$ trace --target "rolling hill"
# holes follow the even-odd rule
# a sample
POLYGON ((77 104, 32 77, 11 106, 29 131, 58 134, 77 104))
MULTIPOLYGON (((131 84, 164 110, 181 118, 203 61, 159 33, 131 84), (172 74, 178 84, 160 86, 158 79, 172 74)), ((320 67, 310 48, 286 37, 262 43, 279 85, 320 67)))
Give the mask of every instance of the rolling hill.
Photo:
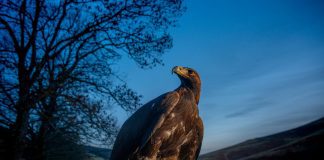
MULTIPOLYGON (((199 158, 199 160, 324 160, 324 117, 322 118, 297 128, 282 132, 272 135, 264 137, 252 139, 232 146, 202 155, 199 158)), ((89 146, 83 146, 86 151, 88 156, 86 159, 89 160, 108 160, 111 150, 109 149, 95 147, 89 146)), ((7 150, 4 149, 9 145, 5 143, 6 135, 10 135, 6 129, 0 127, 0 149, 0 155, 5 155, 7 150)))
POLYGON ((324 160, 324 153, 323 155, 324 148, 324 116, 323 118, 297 128, 282 132, 272 135, 264 137, 248 140, 233 146, 222 149, 199 156, 199 160, 324 160))
POLYGON ((102 148, 90 146, 84 146, 84 147, 88 154, 88 158, 85 160, 109 160, 110 155, 111 151, 111 150, 106 148, 102 148))

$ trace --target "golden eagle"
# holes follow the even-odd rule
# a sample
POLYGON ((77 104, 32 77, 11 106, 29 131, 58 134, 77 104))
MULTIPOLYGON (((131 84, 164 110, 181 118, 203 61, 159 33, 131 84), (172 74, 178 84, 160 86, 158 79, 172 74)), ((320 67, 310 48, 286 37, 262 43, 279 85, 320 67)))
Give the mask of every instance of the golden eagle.
POLYGON ((197 72, 190 68, 177 66, 172 69, 172 72, 177 74, 181 81, 181 85, 175 90, 164 94, 147 103, 137 110, 123 125, 117 136, 111 155, 111 160, 196 160, 199 154, 203 137, 203 124, 198 112, 198 104, 200 96, 201 81, 197 72))

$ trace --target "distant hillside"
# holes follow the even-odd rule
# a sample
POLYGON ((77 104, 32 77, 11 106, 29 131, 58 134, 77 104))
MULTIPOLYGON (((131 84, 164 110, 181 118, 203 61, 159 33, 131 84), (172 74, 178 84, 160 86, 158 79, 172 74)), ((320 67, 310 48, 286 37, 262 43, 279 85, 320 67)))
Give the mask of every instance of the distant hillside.
MULTIPOLYGON (((233 146, 209 153, 203 155, 199 157, 199 160, 324 160, 324 117, 318 120, 297 128, 283 132, 268 136, 254 139, 243 142, 233 146)), ((83 146, 87 152, 88 158, 85 160, 108 160, 111 153, 110 149, 101 148, 89 146, 83 146)), ((7 129, 0 127, 0 159, 2 159, 7 153, 5 149, 9 146, 8 145, 5 140, 9 140, 10 134, 7 129)))
POLYGON ((84 146, 84 147, 87 152, 89 156, 88 160, 109 160, 110 154, 111 154, 111 150, 110 149, 102 148, 95 147, 89 146, 84 146))
POLYGON ((205 154, 199 157, 199 160, 323 160, 324 158, 323 150, 324 146, 324 118, 320 119, 300 127, 268 136, 254 139, 243 142, 233 146, 205 154))

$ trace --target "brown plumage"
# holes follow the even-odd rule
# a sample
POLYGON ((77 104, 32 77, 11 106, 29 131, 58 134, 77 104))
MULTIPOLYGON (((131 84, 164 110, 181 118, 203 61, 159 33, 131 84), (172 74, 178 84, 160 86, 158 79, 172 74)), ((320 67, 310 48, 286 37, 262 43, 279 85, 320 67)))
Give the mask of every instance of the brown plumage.
POLYGON ((181 85, 175 90, 164 94, 147 103, 135 112, 123 125, 116 139, 111 156, 111 160, 196 160, 199 154, 203 136, 203 124, 198 112, 198 104, 200 96, 200 92, 201 82, 198 73, 192 69, 185 67, 176 66, 171 71, 177 74, 181 81, 181 85))

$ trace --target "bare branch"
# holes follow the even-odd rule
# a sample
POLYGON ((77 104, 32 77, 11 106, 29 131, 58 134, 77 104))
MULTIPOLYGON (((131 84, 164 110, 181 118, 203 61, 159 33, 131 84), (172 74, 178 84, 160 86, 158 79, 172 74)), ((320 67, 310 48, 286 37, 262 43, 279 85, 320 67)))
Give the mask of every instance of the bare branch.
POLYGON ((4 25, 5 27, 5 28, 9 34, 11 39, 14 44, 15 49, 17 53, 21 50, 20 49, 18 41, 15 35, 13 30, 10 26, 7 21, 5 21, 1 16, 0 19, 0 23, 4 25))

